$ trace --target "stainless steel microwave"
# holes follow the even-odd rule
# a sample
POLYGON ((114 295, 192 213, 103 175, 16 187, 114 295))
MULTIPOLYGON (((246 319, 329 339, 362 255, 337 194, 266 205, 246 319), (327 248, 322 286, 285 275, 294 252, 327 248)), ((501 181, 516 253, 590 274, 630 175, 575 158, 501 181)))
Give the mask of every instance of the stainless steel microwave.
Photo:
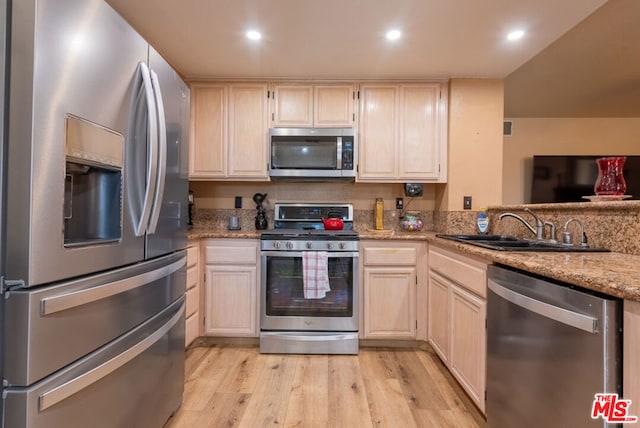
POLYGON ((353 128, 271 128, 269 134, 270 159, 269 166, 269 175, 274 179, 335 179, 354 180, 356 173, 355 163, 356 155, 356 134, 353 128))

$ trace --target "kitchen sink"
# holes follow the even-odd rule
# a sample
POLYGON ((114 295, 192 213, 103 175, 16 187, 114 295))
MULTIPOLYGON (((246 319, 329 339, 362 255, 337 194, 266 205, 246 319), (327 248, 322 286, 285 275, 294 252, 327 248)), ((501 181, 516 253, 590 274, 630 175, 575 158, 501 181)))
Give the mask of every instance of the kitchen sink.
POLYGON ((564 245, 560 243, 533 240, 506 235, 473 235, 451 234, 437 234, 436 237, 457 241, 484 248, 502 251, 524 251, 547 252, 608 252, 611 250, 602 248, 585 247, 578 245, 564 245))

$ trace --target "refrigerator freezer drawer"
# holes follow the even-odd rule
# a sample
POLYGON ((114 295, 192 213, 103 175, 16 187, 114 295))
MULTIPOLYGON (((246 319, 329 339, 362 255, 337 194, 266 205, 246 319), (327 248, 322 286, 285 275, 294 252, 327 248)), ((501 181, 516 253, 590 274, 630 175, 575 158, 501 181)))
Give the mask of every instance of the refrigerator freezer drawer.
POLYGON ((28 386, 91 352, 135 327, 159 312, 184 294, 186 281, 186 252, 182 251, 173 255, 88 277, 41 288, 8 292, 5 304, 5 347, 7 356, 4 361, 4 375, 10 386, 28 386))
POLYGON ((28 388, 10 388, 5 391, 5 427, 48 428, 89 427, 100 428, 129 426, 134 427, 162 427, 168 418, 181 404, 184 380, 184 345, 185 337, 184 298, 180 298, 168 308, 128 333, 64 369, 28 388))

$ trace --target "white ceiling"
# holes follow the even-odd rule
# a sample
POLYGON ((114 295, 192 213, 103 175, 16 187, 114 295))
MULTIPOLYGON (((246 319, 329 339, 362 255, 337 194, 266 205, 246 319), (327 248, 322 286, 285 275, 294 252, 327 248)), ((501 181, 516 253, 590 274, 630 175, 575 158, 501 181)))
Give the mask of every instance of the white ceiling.
POLYGON ((462 77, 503 78, 517 69, 605 3, 605 0, 272 0, 106 0, 122 15, 187 79, 232 78, 393 79, 416 79, 462 77), (527 32, 524 38, 514 43, 505 41, 506 34, 516 28, 524 28, 527 32), (392 43, 385 40, 384 33, 391 28, 399 28, 403 33, 402 39, 392 43), (262 32, 264 38, 255 44, 247 40, 243 35, 251 27, 262 32))
POLYGON ((468 77, 505 79, 505 117, 640 117, 640 0, 270 0, 106 0, 119 12, 187 79, 253 78, 316 79, 426 79, 468 77), (514 43, 505 41, 506 34, 517 27, 528 31, 524 38, 514 43), (402 39, 392 43, 385 40, 384 33, 392 27, 403 31, 402 39), (250 28, 262 31, 263 39, 255 44, 244 37, 244 32, 250 28))

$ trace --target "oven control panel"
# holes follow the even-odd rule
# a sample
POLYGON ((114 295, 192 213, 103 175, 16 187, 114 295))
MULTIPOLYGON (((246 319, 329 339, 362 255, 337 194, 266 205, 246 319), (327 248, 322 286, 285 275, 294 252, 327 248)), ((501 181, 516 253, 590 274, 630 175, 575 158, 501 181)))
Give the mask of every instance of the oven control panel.
POLYGON ((261 250, 266 251, 330 251, 332 252, 347 251, 353 252, 358 250, 358 241, 348 241, 314 240, 304 241, 306 240, 261 240, 261 250))

